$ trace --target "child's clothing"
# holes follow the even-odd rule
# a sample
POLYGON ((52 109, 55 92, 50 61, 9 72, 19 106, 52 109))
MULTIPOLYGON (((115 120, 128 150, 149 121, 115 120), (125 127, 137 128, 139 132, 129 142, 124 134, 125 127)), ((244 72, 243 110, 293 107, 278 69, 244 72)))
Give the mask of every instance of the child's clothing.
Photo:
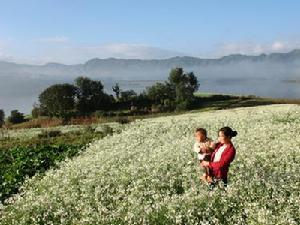
POLYGON ((207 138, 202 142, 200 142, 196 141, 194 145, 194 152, 197 152, 198 154, 198 158, 201 162, 203 160, 207 161, 210 161, 210 156, 213 151, 213 143, 214 143, 211 138, 207 138), (208 150, 205 150, 205 148, 208 148, 208 150))
MULTIPOLYGON (((211 161, 211 155, 214 150, 214 143, 212 139, 207 137, 203 142, 199 142, 197 141, 195 142, 193 150, 198 153, 198 158, 200 162, 204 160, 207 161, 211 161)), ((204 168, 205 172, 206 176, 207 176, 211 177, 210 172, 208 167, 206 167, 204 168)))

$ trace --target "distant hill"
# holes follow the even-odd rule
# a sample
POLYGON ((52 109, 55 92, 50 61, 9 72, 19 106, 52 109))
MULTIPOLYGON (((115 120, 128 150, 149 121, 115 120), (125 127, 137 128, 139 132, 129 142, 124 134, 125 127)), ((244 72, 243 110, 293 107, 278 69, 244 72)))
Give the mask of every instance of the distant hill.
MULTIPOLYGON (((221 66, 230 67, 238 65, 251 65, 255 64, 268 66, 271 64, 276 64, 284 67, 297 66, 300 64, 300 50, 294 50, 287 53, 279 53, 263 54, 256 56, 251 56, 239 54, 234 54, 215 59, 207 59, 185 56, 179 56, 166 59, 154 59, 150 60, 136 59, 120 59, 112 58, 102 59, 94 58, 82 64, 72 65, 67 65, 56 63, 48 63, 44 65, 29 65, 0 61, 0 76, 3 77, 11 76, 18 77, 25 77, 45 79, 65 79, 74 77, 80 75, 85 75, 93 77, 108 79, 148 79, 150 75, 154 79, 162 79, 167 76, 166 72, 175 67, 182 67, 188 70, 192 69, 202 72, 202 70, 206 68, 213 69, 213 67, 219 68, 221 66)), ((200 76, 206 76, 203 72, 200 76)), ((259 69, 264 69, 260 65, 259 69)))

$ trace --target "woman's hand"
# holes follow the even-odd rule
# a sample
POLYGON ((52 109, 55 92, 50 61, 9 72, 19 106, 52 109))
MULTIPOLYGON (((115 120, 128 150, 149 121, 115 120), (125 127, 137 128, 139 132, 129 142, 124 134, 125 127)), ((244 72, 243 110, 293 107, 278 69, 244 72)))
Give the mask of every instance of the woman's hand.
POLYGON ((209 161, 204 161, 204 160, 199 164, 204 167, 208 167, 209 165, 209 161))

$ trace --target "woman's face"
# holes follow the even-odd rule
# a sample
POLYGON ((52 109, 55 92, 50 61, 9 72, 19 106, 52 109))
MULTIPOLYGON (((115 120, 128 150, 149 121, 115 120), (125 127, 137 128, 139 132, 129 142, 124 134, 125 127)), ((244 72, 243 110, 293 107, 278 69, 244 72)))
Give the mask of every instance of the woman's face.
POLYGON ((222 131, 219 131, 218 138, 218 139, 220 143, 229 143, 230 141, 230 137, 226 137, 222 131))

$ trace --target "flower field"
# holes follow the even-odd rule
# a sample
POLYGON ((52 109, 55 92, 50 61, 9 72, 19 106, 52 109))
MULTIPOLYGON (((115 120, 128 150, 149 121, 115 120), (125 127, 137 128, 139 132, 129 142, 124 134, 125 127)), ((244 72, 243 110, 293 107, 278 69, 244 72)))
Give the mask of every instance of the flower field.
POLYGON ((25 181, 21 194, 9 199, 9 204, 0 208, 0 224, 18 225, 27 224, 153 224, 255 224, 259 225, 270 224, 300 224, 300 105, 271 105, 246 108, 203 112, 141 120, 128 124, 120 134, 115 134, 89 144, 88 149, 79 156, 62 162, 57 170, 49 169, 43 178, 34 177, 25 181), (206 128, 210 137, 216 140, 218 129, 225 125, 237 130, 238 134, 233 140, 237 153, 229 171, 229 186, 226 190, 217 187, 211 191, 199 179, 202 173, 198 165, 195 154, 192 150, 194 142, 194 131, 197 126, 206 128))
MULTIPOLYGON (((44 131, 58 130, 62 132, 63 133, 67 133, 77 131, 82 131, 87 126, 83 125, 67 125, 63 126, 59 126, 50 128, 31 128, 11 130, 6 130, 3 135, 7 138, 7 137, 12 138, 26 139, 35 137, 42 133, 44 131)), ((96 131, 100 131, 102 130, 104 126, 109 126, 113 128, 115 132, 120 132, 122 129, 122 125, 116 122, 109 122, 111 123, 107 123, 91 125, 95 130, 96 131)))

